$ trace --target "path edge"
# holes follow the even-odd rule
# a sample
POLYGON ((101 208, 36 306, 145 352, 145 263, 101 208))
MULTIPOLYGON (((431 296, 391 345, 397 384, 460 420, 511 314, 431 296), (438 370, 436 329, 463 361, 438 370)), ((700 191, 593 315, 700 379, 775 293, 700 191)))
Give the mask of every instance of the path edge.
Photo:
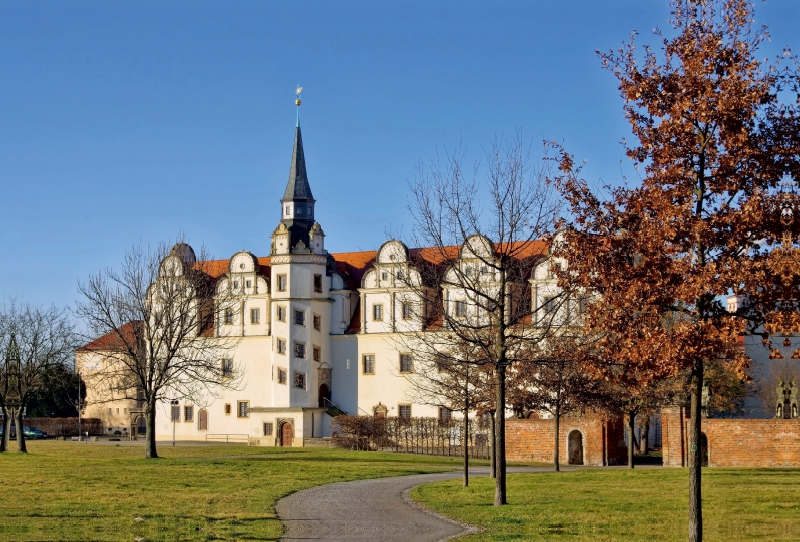
POLYGON ((402 492, 402 497, 404 502, 414 508, 420 511, 436 518, 456 525, 463 529, 462 532, 445 538, 440 539, 436 542, 445 542, 480 532, 482 530, 477 526, 448 517, 433 510, 413 500, 410 496, 410 492, 414 489, 421 486, 438 482, 426 482, 411 487, 402 492))

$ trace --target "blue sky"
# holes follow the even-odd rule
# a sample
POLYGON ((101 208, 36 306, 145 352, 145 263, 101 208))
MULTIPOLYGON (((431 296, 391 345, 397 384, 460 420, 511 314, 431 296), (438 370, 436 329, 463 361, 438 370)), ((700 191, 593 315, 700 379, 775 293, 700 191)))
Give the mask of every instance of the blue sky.
MULTIPOLYGON (((616 48, 634 28, 650 43, 652 27, 668 28, 669 7, 663 0, 554 1, 296 2, 240 1, 31 2, 0 2, 0 296, 17 296, 40 303, 73 304, 77 282, 107 266, 116 266, 130 245, 173 239, 182 231, 195 247, 204 243, 214 256, 223 259, 242 249, 267 256, 271 233, 279 221, 279 199, 287 182, 295 119, 294 88, 298 82, 304 87, 301 117, 309 177, 317 201, 316 212, 331 252, 375 249, 384 241, 386 228, 410 229, 406 201, 416 165, 461 142, 471 160, 480 158, 491 137, 513 134, 518 127, 533 141, 536 158, 542 138, 560 140, 580 159, 587 159, 586 178, 615 184, 627 169, 619 142, 628 132, 613 76, 602 69, 594 51, 616 48)), ((764 57, 774 58, 785 45, 797 45, 800 1, 775 0, 755 6, 757 22, 769 25, 773 40, 762 49, 764 57)))

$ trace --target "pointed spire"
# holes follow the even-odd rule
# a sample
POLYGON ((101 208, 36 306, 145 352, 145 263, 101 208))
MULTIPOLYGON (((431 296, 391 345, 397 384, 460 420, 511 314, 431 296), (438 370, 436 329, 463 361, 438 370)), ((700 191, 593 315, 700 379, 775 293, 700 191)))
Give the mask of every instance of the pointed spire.
POLYGON ((6 358, 6 364, 14 367, 18 368, 21 362, 19 348, 15 337, 15 333, 12 332, 10 338, 9 344, 7 349, 6 358))
POLYGON ((304 155, 301 131, 300 126, 296 127, 295 139, 289 178, 285 192, 281 201, 285 202, 295 200, 309 200, 314 201, 310 186, 308 180, 304 155))

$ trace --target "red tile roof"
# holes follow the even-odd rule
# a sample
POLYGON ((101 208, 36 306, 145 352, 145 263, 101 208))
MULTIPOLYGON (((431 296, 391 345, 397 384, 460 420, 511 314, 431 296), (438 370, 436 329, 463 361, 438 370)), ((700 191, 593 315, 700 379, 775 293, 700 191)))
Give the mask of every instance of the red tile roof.
POLYGON ((141 321, 127 322, 117 330, 108 333, 96 339, 77 349, 77 352, 107 350, 116 350, 121 351, 127 349, 125 344, 134 344, 136 340, 135 335, 136 327, 141 325, 141 321))

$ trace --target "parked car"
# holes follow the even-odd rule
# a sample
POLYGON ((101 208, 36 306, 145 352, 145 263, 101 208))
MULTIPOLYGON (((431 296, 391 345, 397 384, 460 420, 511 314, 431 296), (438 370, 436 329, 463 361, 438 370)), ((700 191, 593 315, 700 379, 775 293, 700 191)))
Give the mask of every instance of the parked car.
POLYGON ((25 426, 23 429, 23 433, 26 439, 43 439, 48 437, 48 433, 43 431, 36 427, 31 427, 25 426))

